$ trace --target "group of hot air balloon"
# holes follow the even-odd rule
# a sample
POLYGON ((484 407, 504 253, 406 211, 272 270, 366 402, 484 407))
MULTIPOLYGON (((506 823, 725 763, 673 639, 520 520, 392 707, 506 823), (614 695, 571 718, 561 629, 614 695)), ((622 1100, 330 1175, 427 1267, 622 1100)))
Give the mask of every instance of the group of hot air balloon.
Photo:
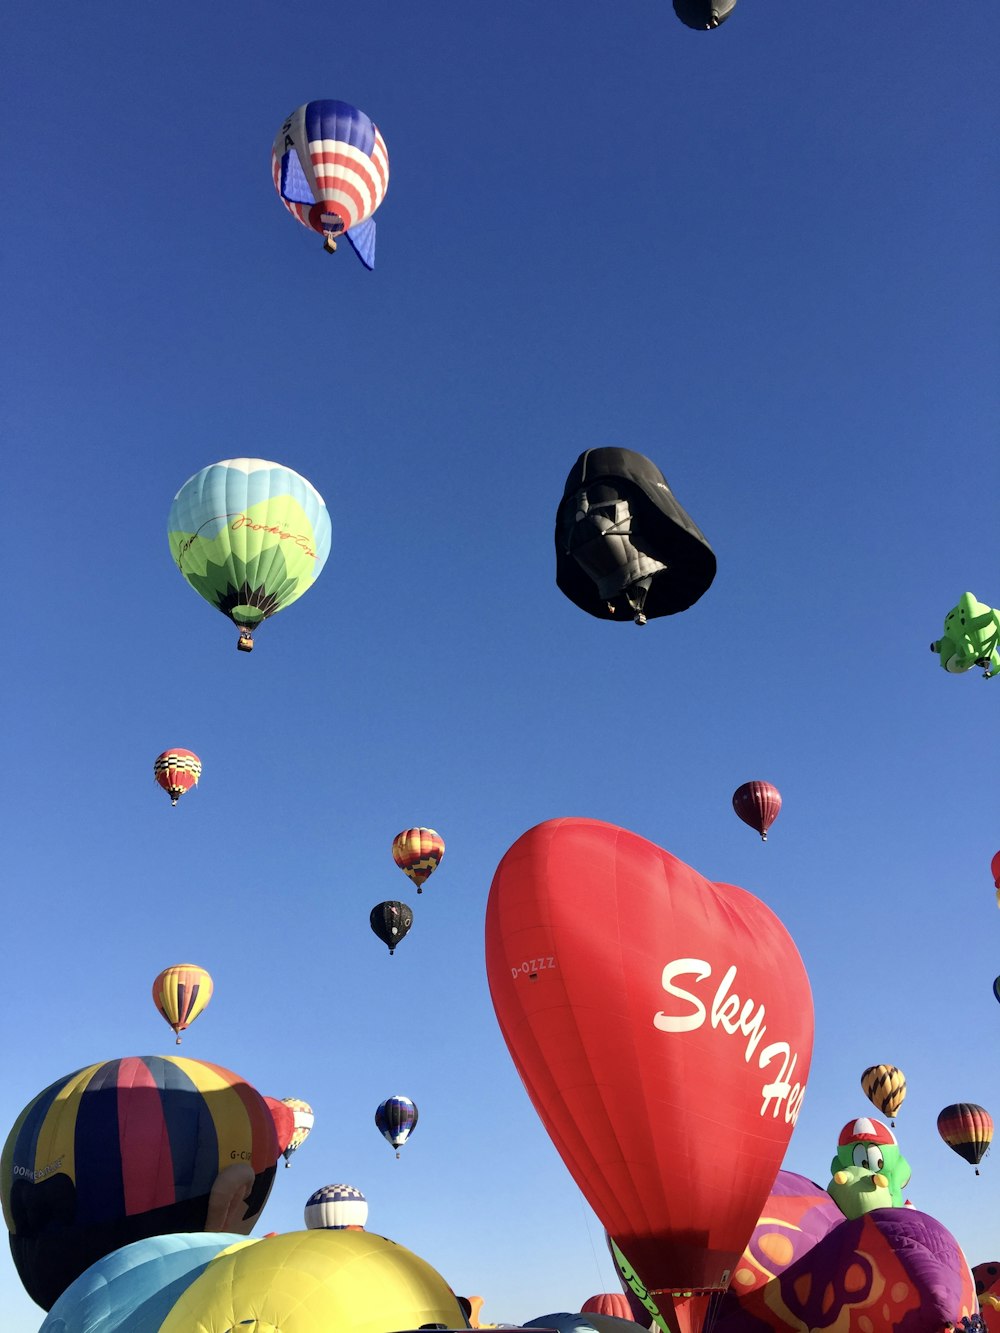
MULTIPOLYGON (((989 1150, 994 1130, 992 1117, 983 1107, 972 1103, 954 1103, 943 1108, 937 1118, 937 1128, 940 1136, 949 1147, 978 1171, 978 1165, 989 1150)), ((861 1076, 861 1087, 868 1099, 884 1114, 890 1117, 890 1124, 895 1126, 895 1119, 906 1097, 907 1083, 902 1070, 895 1066, 881 1064, 865 1069, 861 1076)))
MULTIPOLYGON (((779 1170, 804 1094, 812 1052, 812 1001, 803 963, 784 926, 763 902, 736 886, 711 882, 660 847, 599 821, 564 819, 535 826, 516 841, 496 869, 486 916, 487 973, 497 1020, 530 1097, 572 1175, 604 1224, 623 1282, 646 1312, 661 1312, 680 1333, 697 1333, 747 1259, 755 1229, 794 1188, 779 1170), (684 1089, 712 1086, 712 1106, 684 1089)), ((324 1327, 366 1330, 358 1310, 370 1312, 373 1329, 465 1326, 464 1312, 440 1276, 403 1248, 364 1233, 368 1203, 357 1187, 334 1183, 312 1192, 305 1205, 306 1236, 248 1238, 273 1184, 278 1155, 287 1163, 312 1129, 314 1110, 300 1098, 268 1099, 228 1069, 177 1058, 135 1057, 87 1067, 57 1081, 30 1102, 11 1131, 4 1153, 3 1199, 16 1265, 32 1297, 51 1312, 52 1330, 68 1328, 76 1283, 111 1307, 123 1273, 143 1272, 142 1303, 163 1300, 163 1333, 185 1333, 205 1316, 221 1327, 265 1326, 251 1299, 264 1281, 293 1301, 332 1254, 330 1291, 315 1299, 324 1327)), ((716 578, 716 555, 653 461, 627 448, 583 451, 566 480, 555 523, 556 586, 591 617, 638 625, 691 609, 716 578)), ((174 498, 168 521, 170 554, 187 583, 238 628, 237 650, 250 653, 259 624, 309 591, 331 553, 331 523, 324 499, 310 482, 287 466, 256 457, 213 462, 187 480, 174 498)), ((300 105, 282 124, 272 145, 272 180, 284 207, 332 253, 345 236, 366 268, 374 268, 377 211, 389 185, 388 151, 379 129, 365 113, 343 101, 323 100, 300 105)), ((997 614, 965 594, 933 648, 948 671, 1000 668, 997 614)), ((205 968, 187 962, 163 969, 153 984, 153 1001, 179 1042, 213 997, 213 980, 205 968)), ((941 1110, 937 1128, 946 1143, 977 1168, 993 1134, 985 1109, 961 1102, 941 1110)), ((395 837, 392 858, 420 892, 445 852, 437 832, 415 826, 395 837)), ((732 793, 733 811, 765 840, 782 806, 777 787, 755 779, 732 793)), ((198 755, 175 747, 154 760, 154 778, 175 806, 202 776, 198 755)), ((398 1156, 419 1120, 413 1099, 396 1093, 377 1105, 374 1124, 398 1156)), ((901 1070, 883 1064, 864 1070, 861 1087, 881 1113, 895 1118, 907 1091, 901 1070)), ((414 924, 410 906, 390 899, 371 908, 370 928, 392 953, 414 924)), ((676 16, 688 27, 710 31, 729 19, 737 0, 672 0, 676 16)), ((841 1148, 862 1149, 868 1175, 879 1176, 888 1142, 853 1124, 841 1148)), ((625 1293, 617 1302, 595 1297, 583 1307, 597 1318, 635 1317, 625 1293)), ((139 1307, 134 1284, 121 1304, 131 1318, 139 1307)), ((885 1297, 902 1302, 902 1280, 885 1297)), ((1000 852, 993 866, 1000 896, 1000 852)))
MULTIPOLYGON (((424 884, 439 864, 444 854, 445 846, 443 838, 432 828, 414 827, 401 831, 392 842, 392 855, 396 864, 417 888, 417 894, 422 893, 424 884)), ((372 931, 388 948, 391 957, 396 947, 407 934, 413 923, 413 911, 407 904, 398 900, 386 900, 372 907, 369 920, 372 931)))

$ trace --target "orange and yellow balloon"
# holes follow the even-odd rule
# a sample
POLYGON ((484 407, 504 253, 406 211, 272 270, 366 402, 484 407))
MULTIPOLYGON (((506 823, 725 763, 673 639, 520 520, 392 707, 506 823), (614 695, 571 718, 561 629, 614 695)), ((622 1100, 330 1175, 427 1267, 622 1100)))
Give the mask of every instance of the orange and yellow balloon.
POLYGON ((213 993, 213 982, 209 973, 198 965, 187 963, 168 967, 159 974, 153 984, 152 996, 158 1010, 176 1034, 176 1045, 181 1043, 180 1033, 190 1025, 206 1007, 213 993))
POLYGON ((154 762, 154 780, 169 794, 172 806, 176 806, 179 798, 197 784, 202 771, 202 764, 197 755, 186 749, 175 748, 162 752, 154 762))
POLYGON ((445 852, 445 842, 435 830, 422 827, 413 827, 400 832, 393 841, 392 854, 396 864, 416 886, 418 894, 422 892, 422 885, 439 864, 445 852))

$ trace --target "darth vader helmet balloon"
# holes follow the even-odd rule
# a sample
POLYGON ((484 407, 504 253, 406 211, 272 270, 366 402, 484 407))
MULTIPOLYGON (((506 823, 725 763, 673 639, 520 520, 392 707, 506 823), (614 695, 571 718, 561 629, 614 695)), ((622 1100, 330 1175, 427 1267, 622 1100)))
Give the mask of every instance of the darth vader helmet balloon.
POLYGON ((658 467, 642 455, 626 449, 602 448, 584 451, 569 474, 557 513, 555 537, 558 586, 578 607, 601 619, 631 620, 640 625, 649 619, 686 610, 710 587, 716 573, 716 559, 703 534, 677 502, 658 467))

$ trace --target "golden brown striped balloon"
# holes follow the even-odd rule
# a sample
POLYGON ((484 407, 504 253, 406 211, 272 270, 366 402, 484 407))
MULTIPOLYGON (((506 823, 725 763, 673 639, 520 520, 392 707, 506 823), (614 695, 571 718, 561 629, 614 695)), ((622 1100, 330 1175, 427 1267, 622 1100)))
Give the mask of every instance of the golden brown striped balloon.
POLYGON ((898 1113, 906 1095, 906 1080, 902 1071, 894 1066, 882 1064, 866 1068, 861 1077, 861 1086, 866 1096, 883 1114, 893 1118, 898 1113))

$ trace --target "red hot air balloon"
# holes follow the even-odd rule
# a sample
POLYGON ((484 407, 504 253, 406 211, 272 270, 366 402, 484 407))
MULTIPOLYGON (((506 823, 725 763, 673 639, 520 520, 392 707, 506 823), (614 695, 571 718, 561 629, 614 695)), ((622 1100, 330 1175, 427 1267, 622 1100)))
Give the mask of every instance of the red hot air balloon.
POLYGON ((995 886, 998 892, 998 905, 1000 905, 1000 850, 992 857, 991 870, 994 878, 995 886))
POLYGON ((172 806, 176 806, 180 797, 197 785, 202 771, 201 761, 192 751, 176 748, 161 753, 154 761, 154 780, 169 794, 172 806))
POLYGON ((782 798, 776 787, 769 783, 760 781, 752 781, 743 784, 735 791, 732 798, 733 808, 740 819, 761 834, 762 841, 767 841, 767 832, 777 817, 782 805, 782 798))
POLYGON ((802 961, 784 926, 763 903, 741 888, 712 883, 662 849, 616 826, 586 819, 560 819, 535 826, 508 849, 493 878, 486 915, 486 961, 491 994, 502 1033, 533 1105, 578 1186, 656 1303, 684 1333, 697 1333, 713 1294, 725 1290, 777 1175, 801 1104, 811 1056, 813 1025, 812 997, 802 961))
POLYGON ((590 1297, 581 1307, 581 1313, 592 1313, 635 1322, 633 1313, 628 1298, 624 1293, 620 1292, 600 1293, 590 1297))

